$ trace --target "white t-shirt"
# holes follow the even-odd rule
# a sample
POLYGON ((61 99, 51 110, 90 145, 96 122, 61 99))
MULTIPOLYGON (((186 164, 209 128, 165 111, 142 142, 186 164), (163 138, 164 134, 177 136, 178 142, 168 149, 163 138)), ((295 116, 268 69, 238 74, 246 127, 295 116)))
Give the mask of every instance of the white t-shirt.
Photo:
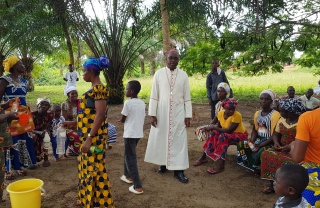
POLYGON ((311 96, 309 100, 308 99, 306 96, 307 95, 304 95, 300 97, 300 99, 302 103, 305 107, 309 109, 313 109, 320 105, 320 100, 316 98, 311 96))
POLYGON ((143 129, 145 117, 145 103, 140 99, 136 98, 132 98, 132 99, 125 101, 121 114, 127 117, 126 118, 124 125, 124 132, 123 137, 126 138, 142 138, 143 136, 143 129))
POLYGON ((78 76, 77 72, 73 71, 73 72, 68 71, 65 75, 64 78, 67 79, 67 86, 76 86, 76 82, 78 78, 78 76))

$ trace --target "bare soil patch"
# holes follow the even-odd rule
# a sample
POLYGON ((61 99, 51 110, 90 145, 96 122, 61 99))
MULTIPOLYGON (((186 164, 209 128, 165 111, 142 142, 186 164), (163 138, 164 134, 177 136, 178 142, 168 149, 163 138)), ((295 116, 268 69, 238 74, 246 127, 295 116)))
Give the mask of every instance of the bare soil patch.
MULTIPOLYGON (((112 149, 107 150, 107 168, 112 187, 113 197, 117 208, 165 208, 169 207, 180 208, 191 208, 196 207, 203 208, 246 207, 272 207, 277 198, 275 195, 266 195, 262 193, 262 189, 268 183, 256 176, 251 172, 237 165, 236 162, 237 157, 236 146, 230 146, 226 162, 225 171, 216 175, 211 175, 206 173, 206 169, 212 165, 212 161, 201 166, 197 167, 192 166, 193 162, 201 156, 203 143, 195 139, 195 130, 198 126, 206 124, 210 122, 210 107, 206 104, 193 104, 194 116, 191 126, 188 130, 190 168, 185 171, 185 175, 189 178, 189 184, 183 184, 173 177, 173 171, 162 174, 157 173, 158 166, 143 162, 150 128, 150 120, 147 116, 145 127, 145 136, 137 146, 138 164, 141 178, 143 184, 144 194, 140 195, 135 195, 128 191, 129 185, 119 180, 123 172, 123 141, 122 137, 123 129, 123 125, 116 122, 120 117, 122 105, 117 105, 109 106, 109 122, 117 126, 118 132, 117 143, 112 145, 112 149)), ((36 170, 28 170, 28 177, 38 178, 44 181, 44 188, 47 192, 42 198, 42 208, 62 208, 71 207, 71 203, 76 199, 77 187, 77 176, 76 157, 70 157, 62 161, 55 162, 52 156, 50 158, 51 166, 46 168, 42 167, 42 163, 36 170)), ((239 101, 238 110, 242 113, 245 125, 249 133, 252 131, 249 122, 253 117, 253 113, 259 108, 258 102, 239 101)), ((7 192, 4 197, 8 200, 1 207, 11 207, 7 192)), ((16 181, 26 177, 16 176, 16 181)))

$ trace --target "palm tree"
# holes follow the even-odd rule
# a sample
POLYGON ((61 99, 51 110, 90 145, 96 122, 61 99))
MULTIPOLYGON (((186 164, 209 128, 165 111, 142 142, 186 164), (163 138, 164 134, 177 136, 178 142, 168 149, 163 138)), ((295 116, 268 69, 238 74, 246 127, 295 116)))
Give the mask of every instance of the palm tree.
POLYGON ((133 69, 140 51, 146 50, 152 46, 145 44, 160 28, 160 23, 156 13, 151 11, 149 13, 145 13, 141 10, 136 9, 141 7, 141 1, 135 0, 109 0, 99 1, 100 5, 94 5, 93 1, 88 1, 93 13, 93 17, 89 17, 85 14, 83 5, 78 0, 70 0, 68 5, 72 23, 79 35, 88 45, 94 57, 99 57, 104 54, 108 56, 110 60, 110 67, 103 71, 110 93, 109 103, 123 103, 124 93, 123 78, 126 72, 133 69), (100 16, 97 14, 103 14, 100 16))

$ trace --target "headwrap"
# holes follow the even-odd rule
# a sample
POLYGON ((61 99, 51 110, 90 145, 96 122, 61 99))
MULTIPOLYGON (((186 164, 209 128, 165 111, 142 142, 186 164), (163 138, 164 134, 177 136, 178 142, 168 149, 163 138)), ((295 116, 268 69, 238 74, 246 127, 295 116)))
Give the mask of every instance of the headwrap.
POLYGON ((64 95, 68 96, 67 95, 68 93, 72 91, 77 91, 77 88, 74 86, 65 86, 64 89, 64 95))
POLYGON ((279 101, 279 103, 280 107, 289 112, 293 113, 297 115, 300 115, 306 111, 306 109, 304 105, 303 105, 301 101, 294 98, 290 98, 288 99, 283 99, 279 101))
POLYGON ((43 98, 38 98, 37 101, 37 106, 42 102, 46 102, 50 104, 51 104, 50 101, 50 99, 45 97, 43 98))
POLYGON ((4 71, 6 72, 10 72, 9 71, 11 68, 13 66, 19 61, 21 60, 17 57, 15 56, 11 56, 9 57, 5 60, 3 62, 4 71))
POLYGON ((259 97, 263 94, 267 94, 271 97, 272 101, 276 98, 276 94, 272 89, 268 89, 263 91, 262 91, 259 96, 259 97))
POLYGON ((224 109, 227 108, 232 107, 236 108, 237 104, 237 101, 233 98, 228 98, 222 101, 222 106, 224 109))
POLYGON ((83 65, 86 68, 90 70, 100 71, 104 69, 104 68, 108 68, 109 66, 109 60, 105 55, 99 58, 90 58, 85 61, 83 65))
POLYGON ((220 88, 222 88, 226 91, 227 95, 228 96, 230 92, 230 88, 228 84, 229 83, 222 82, 218 84, 217 89, 220 88))

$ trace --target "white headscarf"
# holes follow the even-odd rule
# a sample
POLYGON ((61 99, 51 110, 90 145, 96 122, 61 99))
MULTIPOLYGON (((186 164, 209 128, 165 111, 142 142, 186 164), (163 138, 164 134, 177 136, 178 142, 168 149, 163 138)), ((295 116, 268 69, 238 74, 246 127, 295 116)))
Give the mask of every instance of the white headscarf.
POLYGON ((267 90, 262 91, 259 96, 259 97, 263 94, 268 94, 271 98, 273 101, 276 97, 276 93, 271 89, 267 89, 267 90))
POLYGON ((42 102, 46 102, 50 104, 51 104, 50 101, 50 99, 45 97, 43 98, 38 98, 37 101, 37 106, 42 102))
POLYGON ((64 90, 64 94, 66 97, 68 93, 72 91, 77 91, 77 88, 74 86, 65 86, 64 90))
POLYGON ((228 96, 230 92, 230 88, 228 84, 229 83, 222 82, 218 84, 217 89, 220 88, 222 88, 226 91, 227 95, 228 96))

